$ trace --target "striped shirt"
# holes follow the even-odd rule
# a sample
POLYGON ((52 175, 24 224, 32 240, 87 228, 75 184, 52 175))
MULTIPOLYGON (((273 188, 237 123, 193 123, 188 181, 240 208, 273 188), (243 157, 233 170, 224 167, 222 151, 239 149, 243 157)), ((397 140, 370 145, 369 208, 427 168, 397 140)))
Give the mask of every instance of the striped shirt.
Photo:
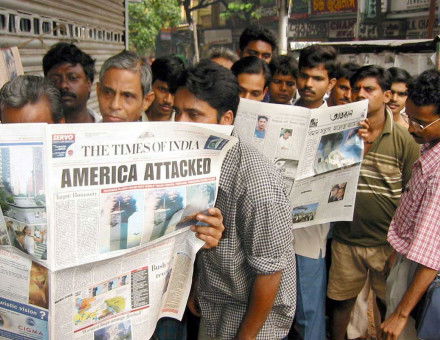
POLYGON ((428 145, 424 145, 420 159, 414 165, 412 177, 404 192, 400 205, 391 223, 388 235, 388 241, 395 250, 405 256, 410 260, 418 263, 435 270, 440 270, 440 160, 440 142, 432 146, 428 145))
POLYGON ((273 165, 250 146, 240 141, 227 154, 222 166, 216 207, 222 211, 224 220, 225 230, 218 247, 200 252, 197 257, 197 295, 200 305, 202 318, 209 336, 224 339, 234 339, 247 310, 254 281, 257 275, 265 275, 283 271, 281 282, 274 305, 256 339, 280 339, 287 336, 294 317, 296 294, 295 258, 293 249, 291 212, 288 198, 285 192, 283 180, 273 165))
POLYGON ((412 166, 418 157, 419 153, 419 147, 405 128, 393 122, 392 115, 387 110, 385 123, 382 133, 374 142, 362 162, 356 197, 353 222, 336 222, 333 231, 334 238, 339 242, 355 246, 372 247, 387 244, 387 234, 389 225, 399 202, 402 190, 410 178, 412 166))

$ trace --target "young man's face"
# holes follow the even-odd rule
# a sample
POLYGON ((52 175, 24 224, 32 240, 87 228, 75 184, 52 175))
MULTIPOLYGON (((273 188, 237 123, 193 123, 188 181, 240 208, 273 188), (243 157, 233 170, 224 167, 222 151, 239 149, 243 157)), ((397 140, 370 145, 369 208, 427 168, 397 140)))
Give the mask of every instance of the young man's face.
POLYGON ((155 97, 153 102, 151 106, 151 109, 158 113, 162 116, 170 118, 173 110, 173 106, 174 96, 170 93, 169 88, 167 82, 162 81, 158 79, 153 82, 152 87, 155 97))
POLYGON ((142 91, 141 80, 139 72, 135 72, 128 70, 115 68, 111 68, 105 72, 101 83, 97 83, 97 91, 100 110, 104 122, 127 122, 138 121, 143 113, 151 104, 154 99, 154 94, 151 92, 143 95, 142 91))
POLYGON ((406 101, 408 94, 408 88, 406 83, 400 82, 395 82, 397 83, 392 83, 391 88, 391 94, 390 99, 388 103, 388 106, 394 114, 398 114, 404 109, 406 101))
POLYGON ((369 99, 368 106, 368 112, 367 116, 371 116, 378 112, 381 112, 383 109, 385 104, 388 103, 389 99, 390 92, 382 89, 376 78, 372 77, 368 77, 363 79, 357 80, 352 89, 352 97, 353 101, 359 101, 365 99, 369 99))
POLYGON ((265 118, 260 118, 258 119, 258 123, 257 125, 258 129, 262 131, 266 129, 267 121, 267 119, 265 118))
POLYGON ((409 124, 408 131, 413 137, 417 143, 421 144, 428 143, 440 140, 440 119, 440 115, 437 113, 439 108, 435 105, 417 106, 410 100, 412 99, 407 99, 406 104, 406 112, 408 116, 409 120, 409 124))
POLYGON ((51 80, 54 84, 61 92, 63 109, 67 111, 67 112, 80 110, 86 107, 90 94, 92 84, 85 73, 82 65, 78 64, 62 63, 51 68, 48 72, 46 77, 51 80))
MULTIPOLYGON (((51 107, 48 98, 43 97, 35 103, 29 103, 20 108, 6 107, 4 111, 1 114, 1 123, 47 123, 51 124, 55 123, 53 116, 51 107)), ((64 122, 64 119, 61 121, 64 122)))
POLYGON ((340 78, 336 80, 336 83, 332 90, 328 101, 330 105, 342 105, 347 104, 351 102, 351 87, 349 79, 345 78, 340 78))
POLYGON ((307 68, 304 67, 300 69, 299 76, 297 80, 298 91, 300 92, 301 100, 305 107, 312 108, 316 108, 322 105, 324 96, 326 93, 332 89, 336 81, 335 77, 330 79, 327 71, 323 64, 319 64, 317 67, 307 68))
POLYGON ((241 73, 237 76, 237 80, 239 85, 240 93, 240 97, 252 100, 261 101, 263 100, 267 91, 266 82, 264 75, 262 73, 258 74, 241 73))
POLYGON ((296 92, 297 88, 296 83, 296 79, 291 75, 287 75, 275 74, 272 79, 269 85, 270 97, 272 103, 285 104, 289 104, 292 100, 296 92))
POLYGON ((175 121, 184 122, 192 122, 214 124, 232 125, 233 121, 233 115, 232 111, 226 111, 218 121, 217 110, 211 106, 208 102, 199 99, 193 94, 185 88, 181 87, 176 92, 174 101, 175 121))
POLYGON ((249 56, 255 56, 261 59, 267 63, 269 63, 270 62, 272 58, 273 52, 272 46, 268 43, 264 41, 260 40, 253 40, 255 41, 250 41, 244 49, 239 51, 239 54, 241 58, 249 56))

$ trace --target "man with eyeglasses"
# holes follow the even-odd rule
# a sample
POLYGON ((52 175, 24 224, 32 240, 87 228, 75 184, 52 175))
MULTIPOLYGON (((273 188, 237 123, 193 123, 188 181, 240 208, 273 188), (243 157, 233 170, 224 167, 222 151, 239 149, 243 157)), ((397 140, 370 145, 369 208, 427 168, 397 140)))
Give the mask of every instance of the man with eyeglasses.
POLYGON ((422 73, 409 88, 408 98, 406 102, 406 110, 409 120, 409 126, 408 130, 417 143, 423 144, 420 157, 414 165, 411 178, 402 196, 399 207, 396 212, 391 223, 388 234, 388 240, 397 255, 394 266, 391 271, 387 283, 387 318, 381 326, 386 335, 386 339, 417 339, 414 321, 409 315, 412 310, 423 295, 440 270, 440 129, 440 72, 436 70, 429 70, 422 73))

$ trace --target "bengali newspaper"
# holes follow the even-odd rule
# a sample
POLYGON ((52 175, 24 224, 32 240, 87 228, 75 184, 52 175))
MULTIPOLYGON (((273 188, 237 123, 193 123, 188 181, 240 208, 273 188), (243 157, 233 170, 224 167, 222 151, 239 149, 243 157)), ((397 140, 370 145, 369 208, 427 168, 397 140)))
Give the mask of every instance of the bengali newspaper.
POLYGON ((363 142, 358 135, 359 122, 365 119, 367 114, 368 101, 364 100, 350 104, 312 109, 289 105, 273 104, 241 99, 235 123, 235 128, 240 138, 252 144, 264 155, 271 160, 283 175, 292 206, 292 216, 294 228, 300 228, 321 223, 336 221, 352 220, 358 179, 363 155, 363 142))
POLYGON ((222 162, 227 152, 237 141, 230 134, 233 128, 213 125, 206 127, 174 123, 120 123, 116 124, 49 125, 45 124, 7 125, 0 125, 1 178, 0 202, 4 218, 0 218, 0 259, 4 280, 0 280, 0 337, 27 339, 149 339, 159 318, 165 316, 181 319, 191 286, 194 260, 197 252, 203 244, 189 228, 196 223, 195 215, 214 206, 222 162))

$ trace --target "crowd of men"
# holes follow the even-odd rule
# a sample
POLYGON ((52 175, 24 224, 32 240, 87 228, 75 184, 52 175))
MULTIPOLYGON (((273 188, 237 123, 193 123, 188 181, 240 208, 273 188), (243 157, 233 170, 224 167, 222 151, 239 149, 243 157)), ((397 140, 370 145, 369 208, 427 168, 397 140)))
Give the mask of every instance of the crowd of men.
MULTIPOLYGON (((133 52, 124 51, 110 58, 102 65, 96 86, 100 114, 87 107, 95 76, 94 59, 72 44, 60 43, 53 46, 43 58, 44 77, 20 76, 6 83, 0 91, 0 111, 2 123, 24 123, 28 122, 71 123, 157 121, 192 122, 233 125, 240 98, 312 108, 340 105, 364 99, 369 100, 367 119, 361 123, 359 133, 364 143, 364 154, 356 197, 353 221, 320 224, 292 231, 292 211, 280 172, 250 145, 241 141, 229 151, 223 163, 215 208, 196 216, 205 225, 191 227, 206 244, 197 257, 196 272, 188 304, 189 310, 201 318, 198 339, 286 339, 296 331, 298 337, 306 340, 345 339, 350 317, 358 296, 368 280, 375 295, 383 322, 381 326, 385 339, 416 339, 414 321, 409 315, 440 270, 440 145, 440 72, 429 69, 414 79, 405 70, 398 68, 385 69, 375 65, 340 64, 334 47, 313 44, 301 50, 298 62, 290 55, 276 55, 277 43, 271 32, 256 26, 247 28, 240 37, 238 55, 227 49, 211 50, 209 57, 189 67, 177 56, 159 57, 151 65, 133 52), (326 297, 331 303, 326 311, 326 297)), ((187 339, 186 324, 172 319, 160 319, 153 339, 187 339)), ((266 117, 260 115, 255 132, 255 138, 264 138, 266 117)), ((291 131, 286 131, 287 138, 295 138, 291 131)))

